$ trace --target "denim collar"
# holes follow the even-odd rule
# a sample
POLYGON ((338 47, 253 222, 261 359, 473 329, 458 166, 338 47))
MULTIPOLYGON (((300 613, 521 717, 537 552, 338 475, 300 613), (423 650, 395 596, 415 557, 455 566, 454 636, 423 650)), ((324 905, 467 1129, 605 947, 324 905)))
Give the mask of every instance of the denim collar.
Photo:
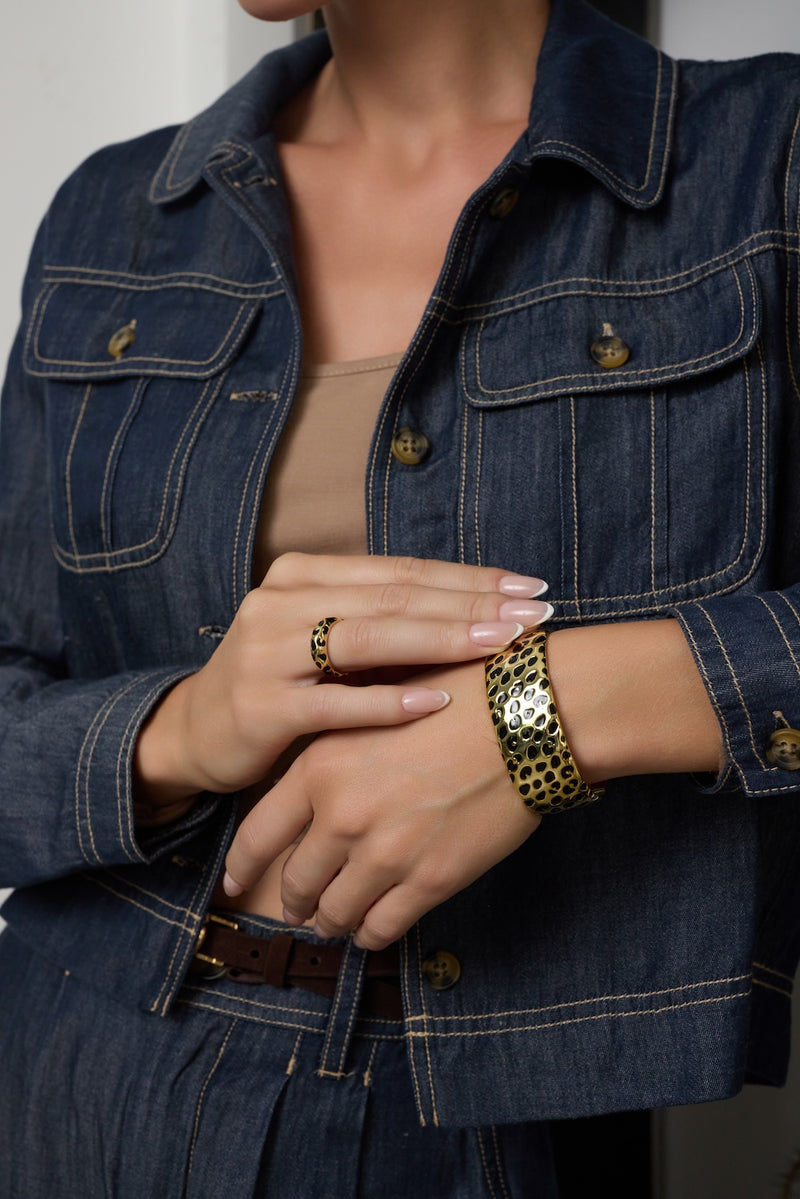
MULTIPOLYGON (((551 16, 540 55, 528 129, 508 157, 525 165, 543 157, 573 161, 587 170, 620 199, 641 210, 656 205, 663 193, 672 133, 678 66, 644 40, 612 23, 583 0, 552 0, 551 16)), ((318 33, 266 56, 240 82, 179 131, 153 179, 149 198, 156 204, 182 198, 199 183, 208 164, 262 141, 277 110, 319 72, 331 53, 326 34, 318 33)))

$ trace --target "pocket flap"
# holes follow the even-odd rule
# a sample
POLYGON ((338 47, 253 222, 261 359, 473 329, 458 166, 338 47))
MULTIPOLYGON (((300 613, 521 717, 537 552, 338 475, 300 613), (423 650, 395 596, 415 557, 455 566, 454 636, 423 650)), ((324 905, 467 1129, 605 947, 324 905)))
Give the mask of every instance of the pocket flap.
POLYGON ((187 282, 185 278, 138 279, 133 275, 122 284, 117 276, 109 283, 75 279, 53 279, 46 283, 37 299, 26 338, 25 369, 34 376, 63 379, 107 379, 128 375, 173 376, 207 379, 229 364, 261 305, 261 299, 209 284, 187 282))
POLYGON ((463 342, 463 378, 467 401, 478 407, 515 404, 564 394, 617 392, 626 389, 646 389, 707 373, 744 356, 756 342, 760 321, 760 304, 755 278, 747 260, 704 273, 640 283, 585 280, 566 281, 483 308, 480 316, 470 320, 463 342), (593 360, 590 347, 609 327, 631 348, 626 364, 607 370, 593 360))

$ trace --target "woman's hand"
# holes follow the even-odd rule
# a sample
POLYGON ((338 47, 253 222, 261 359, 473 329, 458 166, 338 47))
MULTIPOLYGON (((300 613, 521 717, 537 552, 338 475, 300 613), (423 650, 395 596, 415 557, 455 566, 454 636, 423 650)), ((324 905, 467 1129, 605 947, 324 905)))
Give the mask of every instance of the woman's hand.
POLYGON ((533 598, 546 588, 540 580, 505 574, 501 570, 406 558, 331 557, 290 554, 276 560, 260 586, 247 595, 232 624, 208 663, 169 691, 139 734, 136 753, 137 797, 142 811, 176 803, 202 790, 225 792, 247 787, 265 776, 275 760, 298 736, 324 730, 401 724, 437 710, 449 701, 446 692, 426 679, 410 684, 357 686, 358 674, 379 667, 401 667, 472 660, 509 641, 550 614, 549 605, 533 598), (321 618, 340 617, 330 632, 328 646, 331 663, 351 678, 331 681, 314 666, 310 653, 310 631, 321 618))
POLYGON ((470 663, 424 675, 427 685, 449 691, 453 703, 424 722, 392 728, 368 728, 330 733, 317 738, 242 822, 227 856, 226 891, 236 895, 256 883, 271 862, 302 835, 284 866, 282 896, 288 922, 296 925, 316 915, 316 929, 324 936, 342 935, 358 928, 357 944, 378 950, 402 935, 419 917, 465 887, 514 850, 535 830, 541 818, 527 811, 508 778, 487 708, 483 663, 470 663))

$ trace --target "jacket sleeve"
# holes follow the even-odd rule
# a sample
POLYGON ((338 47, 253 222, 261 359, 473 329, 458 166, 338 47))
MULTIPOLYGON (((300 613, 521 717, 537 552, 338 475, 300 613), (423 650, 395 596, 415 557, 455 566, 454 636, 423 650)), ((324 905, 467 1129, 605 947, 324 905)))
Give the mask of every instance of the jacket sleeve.
POLYGON ((678 608, 674 614, 682 625, 721 725, 730 766, 740 788, 749 796, 780 796, 800 789, 800 770, 787 769, 768 760, 771 733, 784 726, 800 730, 800 584, 778 591, 717 597, 678 608))
MULTIPOLYGON (((136 834, 133 821, 131 763, 137 732, 161 694, 189 671, 156 670, 82 681, 69 678, 59 602, 58 569, 51 547, 43 397, 40 384, 22 369, 23 332, 19 333, 12 351, 0 411, 0 886, 17 886, 61 876, 86 867, 148 861, 185 841, 219 804, 219 797, 202 796, 186 817, 167 828, 136 834)), ((23 331, 38 287, 44 225, 35 244, 23 294, 23 331)))

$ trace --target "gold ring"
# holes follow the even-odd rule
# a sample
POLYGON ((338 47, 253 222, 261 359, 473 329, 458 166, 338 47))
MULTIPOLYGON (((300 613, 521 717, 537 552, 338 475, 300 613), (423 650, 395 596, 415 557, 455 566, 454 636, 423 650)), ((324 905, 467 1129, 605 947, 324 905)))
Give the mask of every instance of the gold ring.
POLYGON ((343 672, 337 671, 331 663, 328 652, 328 638, 331 628, 342 618, 334 617, 330 617, 321 619, 314 627, 311 634, 311 656, 315 666, 324 673, 334 677, 342 677, 343 672))

